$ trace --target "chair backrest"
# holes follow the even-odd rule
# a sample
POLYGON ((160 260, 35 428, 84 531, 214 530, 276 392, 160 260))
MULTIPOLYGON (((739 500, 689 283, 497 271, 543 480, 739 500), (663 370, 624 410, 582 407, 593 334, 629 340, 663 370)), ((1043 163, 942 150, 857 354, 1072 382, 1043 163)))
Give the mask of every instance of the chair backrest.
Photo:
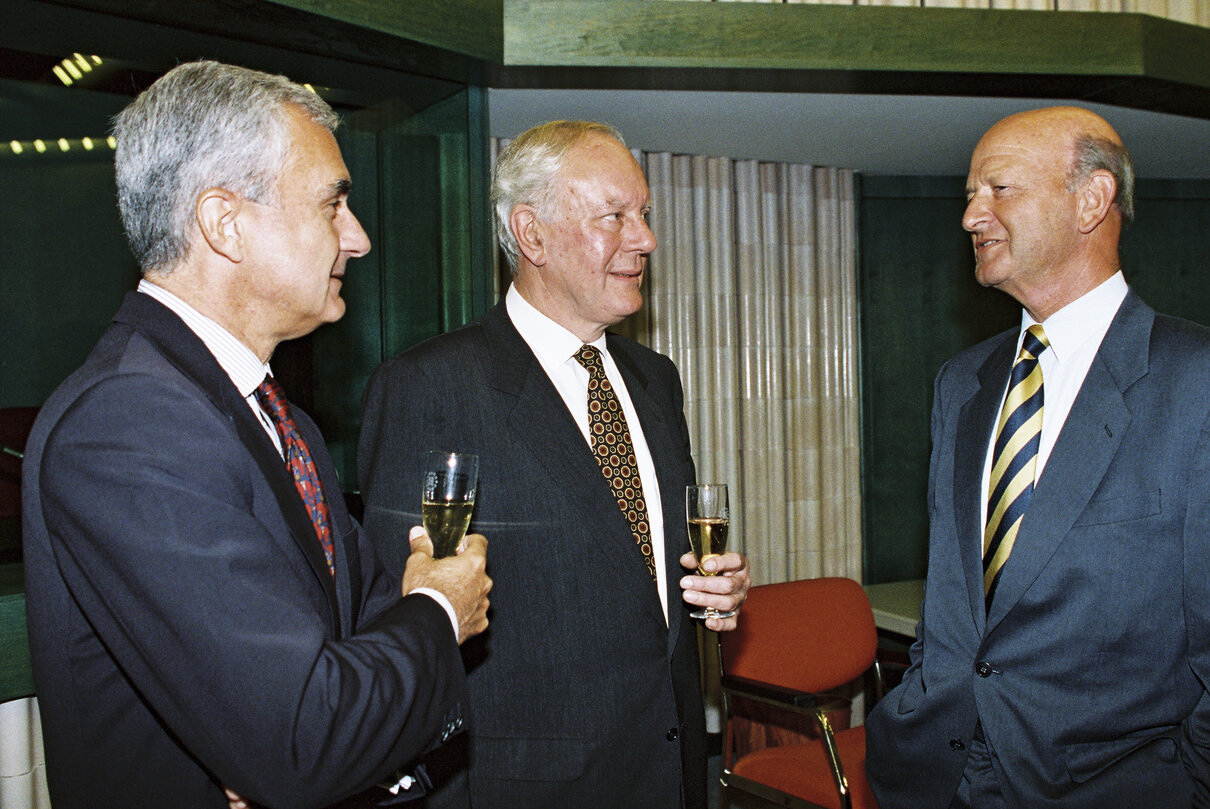
POLYGON ((847 578, 818 578, 752 587, 742 608, 736 630, 719 634, 724 674, 777 685, 788 689, 815 693, 827 691, 854 680, 873 665, 877 649, 877 632, 868 598, 859 583, 847 578))

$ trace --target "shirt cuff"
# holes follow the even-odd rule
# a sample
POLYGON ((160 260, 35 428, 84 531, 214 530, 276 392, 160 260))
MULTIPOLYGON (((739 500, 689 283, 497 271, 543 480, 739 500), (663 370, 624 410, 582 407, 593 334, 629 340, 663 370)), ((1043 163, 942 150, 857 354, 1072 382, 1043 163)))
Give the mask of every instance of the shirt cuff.
POLYGON ((424 594, 435 600, 444 610, 449 618, 456 641, 459 637, 458 620, 454 609, 448 598, 441 592, 431 588, 423 587, 417 587, 408 594, 424 594))

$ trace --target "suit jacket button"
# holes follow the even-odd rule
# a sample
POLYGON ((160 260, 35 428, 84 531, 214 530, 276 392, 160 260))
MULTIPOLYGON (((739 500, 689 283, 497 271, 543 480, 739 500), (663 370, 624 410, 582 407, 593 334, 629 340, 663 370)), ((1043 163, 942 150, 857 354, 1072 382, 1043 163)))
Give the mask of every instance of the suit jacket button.
POLYGON ((985 661, 978 661, 975 666, 975 673, 982 678, 987 678, 992 674, 993 670, 991 665, 985 661))
POLYGON ((957 738, 949 740, 949 745, 952 750, 957 751, 961 751, 965 750, 965 744, 959 739, 957 738))
POLYGON ((667 731, 666 736, 667 741, 676 741, 679 737, 679 731, 677 727, 673 727, 667 731))

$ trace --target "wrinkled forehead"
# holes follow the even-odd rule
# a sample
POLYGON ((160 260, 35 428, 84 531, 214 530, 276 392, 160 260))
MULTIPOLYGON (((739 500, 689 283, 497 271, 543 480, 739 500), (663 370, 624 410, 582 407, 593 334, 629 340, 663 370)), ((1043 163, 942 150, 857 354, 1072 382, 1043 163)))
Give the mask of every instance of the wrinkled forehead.
POLYGON ((972 154, 968 184, 1005 170, 1022 171, 1061 178, 1067 175, 1074 154, 1075 136, 1062 128, 1013 125, 1010 119, 996 125, 983 136, 972 154))
POLYGON ((607 136, 594 134, 587 137, 570 149, 554 182, 555 188, 575 198, 624 206, 647 204, 649 197, 647 182, 638 163, 621 142, 607 136))

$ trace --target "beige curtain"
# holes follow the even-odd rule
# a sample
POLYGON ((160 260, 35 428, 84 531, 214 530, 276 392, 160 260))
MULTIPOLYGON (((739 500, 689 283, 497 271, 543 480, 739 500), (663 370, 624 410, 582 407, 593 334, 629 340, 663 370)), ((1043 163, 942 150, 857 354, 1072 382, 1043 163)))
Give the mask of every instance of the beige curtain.
POLYGON ((50 804, 46 782, 41 730, 36 698, 27 698, 0 702, 0 809, 49 809, 50 804))
POLYGON ((651 153, 643 156, 653 201, 651 225, 661 243, 650 261, 646 310, 625 325, 627 332, 675 360, 685 385, 686 410, 700 481, 728 482, 732 490, 732 547, 748 554, 756 583, 831 575, 862 578, 856 274, 856 218, 852 172, 801 165, 651 153))

